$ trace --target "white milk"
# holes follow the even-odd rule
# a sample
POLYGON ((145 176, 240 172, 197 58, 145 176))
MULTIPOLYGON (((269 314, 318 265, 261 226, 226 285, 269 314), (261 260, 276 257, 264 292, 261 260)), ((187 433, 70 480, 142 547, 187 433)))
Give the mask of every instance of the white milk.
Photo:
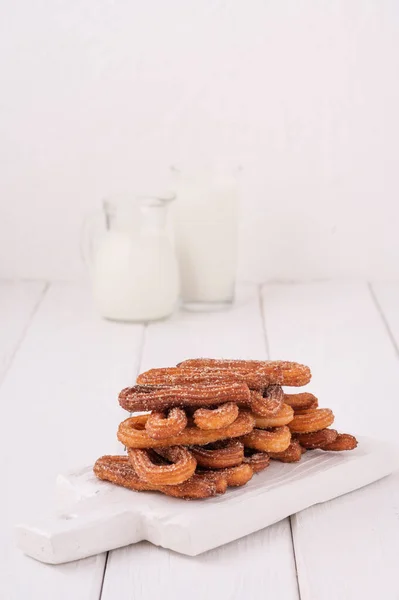
POLYGON ((177 201, 174 208, 176 244, 181 280, 181 292, 184 303, 188 304, 203 303, 205 309, 206 305, 232 302, 234 295, 237 255, 237 188, 234 178, 210 177, 186 177, 180 175, 177 186, 177 201))
POLYGON ((164 229, 164 206, 142 207, 142 213, 139 217, 140 222, 130 227, 128 222, 122 223, 120 219, 110 224, 109 228, 99 241, 92 262, 92 274, 94 298, 102 316, 109 319, 124 321, 148 321, 163 318, 171 314, 175 307, 179 290, 178 269, 173 249, 164 229))

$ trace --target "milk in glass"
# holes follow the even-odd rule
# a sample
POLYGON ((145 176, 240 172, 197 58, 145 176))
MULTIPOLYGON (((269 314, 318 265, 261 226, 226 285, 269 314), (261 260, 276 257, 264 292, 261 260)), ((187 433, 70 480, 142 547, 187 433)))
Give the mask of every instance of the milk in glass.
POLYGON ((184 306, 196 310, 218 308, 232 302, 234 297, 237 257, 237 215, 238 191, 235 177, 205 172, 190 174, 177 171, 176 176, 177 201, 174 214, 176 246, 181 278, 181 293, 184 306))

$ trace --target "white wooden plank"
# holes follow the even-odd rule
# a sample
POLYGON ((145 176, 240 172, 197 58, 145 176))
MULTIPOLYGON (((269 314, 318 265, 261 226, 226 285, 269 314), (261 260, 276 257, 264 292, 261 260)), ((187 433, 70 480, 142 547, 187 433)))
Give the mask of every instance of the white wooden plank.
POLYGON ((116 440, 117 425, 124 415, 117 402, 117 394, 121 387, 134 379, 142 338, 143 327, 139 325, 124 325, 102 321, 94 314, 88 290, 73 285, 57 284, 50 287, 33 321, 0 389, 0 402, 3 408, 3 418, 0 422, 0 436, 2 448, 0 463, 2 477, 7 483, 0 500, 0 598, 10 600, 55 598, 60 599, 81 598, 99 600, 105 558, 104 554, 90 559, 56 567, 41 564, 25 557, 16 550, 12 541, 12 526, 17 522, 51 509, 54 483, 57 474, 76 466, 92 463, 97 456, 109 452, 118 451, 120 447, 116 440))
POLYGON ((103 589, 102 600, 109 600, 122 597, 126 600, 145 600, 162 596, 166 600, 179 600, 190 598, 190 600, 203 600, 207 598, 236 600, 271 597, 284 600, 293 600, 298 598, 291 542, 288 537, 287 519, 271 527, 216 549, 195 557, 186 556, 156 547, 146 542, 114 551, 109 556, 103 589))
POLYGON ((156 367, 174 365, 185 358, 194 357, 224 357, 233 356, 239 358, 266 357, 266 348, 263 323, 261 316, 258 286, 252 285, 241 285, 238 291, 236 301, 229 309, 220 311, 197 313, 183 310, 179 312, 171 319, 151 324, 146 331, 141 367, 141 371, 156 367))
POLYGON ((399 355, 399 282, 379 282, 381 283, 376 283, 371 286, 371 291, 377 306, 386 325, 389 333, 399 355))
MULTIPOLYGON (((270 597, 287 600, 297 599, 297 585, 289 522, 285 520, 260 532, 199 556, 190 558, 143 543, 111 552, 108 560, 103 589, 102 600, 112 600, 119 596, 126 599, 143 600, 161 594, 165 600, 202 599, 208 595, 220 599, 270 597)), ((259 306, 258 289, 254 286, 246 286, 240 290, 236 305, 226 312, 198 314, 192 313, 182 313, 171 320, 151 325, 147 329, 142 365, 142 370, 155 366, 170 365, 190 356, 209 356, 266 357, 266 352, 262 321, 259 306)))
MULTIPOLYGON (((340 430, 373 435, 386 439, 397 440, 397 421, 399 414, 396 390, 399 386, 399 373, 396 353, 367 286, 360 284, 316 283, 306 285, 268 286, 264 287, 264 310, 271 357, 299 360, 312 366, 313 379, 309 387, 319 398, 321 405, 333 407, 336 416, 336 424, 340 430)), ((327 503, 313 507, 294 516, 292 520, 301 600, 370 599, 381 597, 393 599, 398 597, 397 560, 399 553, 399 512, 398 476, 394 475, 363 489, 327 503)))
POLYGON ((39 303, 46 288, 46 284, 37 282, 22 282, 0 281, 0 381, 2 380, 16 350, 24 335, 24 333, 35 310, 39 303))

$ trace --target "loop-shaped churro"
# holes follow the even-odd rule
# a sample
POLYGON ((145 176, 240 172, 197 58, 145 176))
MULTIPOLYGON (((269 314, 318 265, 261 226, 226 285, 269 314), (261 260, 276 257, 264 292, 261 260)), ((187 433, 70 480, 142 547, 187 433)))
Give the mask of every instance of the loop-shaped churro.
POLYGON ((287 449, 291 441, 291 434, 288 426, 284 426, 275 428, 267 430, 259 429, 255 429, 247 435, 243 436, 242 441, 246 447, 268 453, 273 452, 282 452, 287 449))
POLYGON ((317 397, 310 393, 306 392, 294 394, 284 394, 284 403, 292 407, 294 411, 298 411, 305 410, 318 407, 318 401, 317 397))
POLYGON ((283 404, 281 408, 274 416, 264 417, 254 414, 255 422, 255 427, 263 429, 282 426, 286 425, 292 421, 294 417, 294 412, 292 408, 287 404, 283 404))
POLYGON ((200 408, 195 411, 193 415, 193 420, 197 427, 204 430, 221 429, 219 428, 225 427, 233 423, 237 418, 239 411, 237 404, 231 402, 223 404, 214 409, 200 408))
POLYGON ((188 420, 186 414, 183 409, 175 407, 169 410, 167 414, 163 412, 154 411, 149 415, 145 425, 146 430, 151 438, 160 440, 177 435, 183 431, 187 425, 188 420))
POLYGON ((294 411, 294 416, 299 415, 306 415, 308 410, 312 410, 313 409, 318 408, 318 404, 319 403, 315 404, 308 409, 299 410, 301 409, 299 409, 294 411))
MULTIPOLYGON (((212 479, 204 477, 198 474, 194 474, 191 478, 180 484, 176 485, 153 485, 139 478, 127 456, 103 456, 97 460, 93 468, 94 473, 98 478, 132 490, 141 491, 159 491, 169 496, 186 499, 200 499, 214 496, 218 493, 218 487, 212 479)), ((227 481, 225 487, 227 487, 227 481)))
POLYGON ((260 452, 254 451, 246 447, 243 462, 251 467, 254 473, 260 472, 267 468, 270 464, 270 458, 268 454, 264 452, 260 452))
POLYGON ((327 429, 323 429, 309 433, 300 433, 294 434, 294 438, 301 444, 301 446, 307 449, 313 449, 322 448, 324 445, 329 444, 335 441, 339 433, 335 430, 326 428, 327 429))
POLYGON ((226 479, 228 487, 236 487, 245 485, 253 476, 254 472, 250 465, 242 463, 242 464, 224 469, 222 471, 226 479))
POLYGON ((242 464, 235 466, 218 470, 199 470, 198 473, 206 479, 214 482, 217 487, 221 479, 225 481, 228 487, 237 487, 245 485, 252 477, 254 473, 254 471, 249 464, 242 464))
POLYGON ((243 462, 244 454, 244 446, 239 440, 233 439, 235 440, 226 440, 205 446, 191 446, 190 450, 200 467, 204 467, 214 469, 219 469, 237 466, 243 462))
POLYGON ((305 411, 301 411, 301 414, 294 414, 294 418, 288 425, 292 433, 308 433, 327 428, 334 422, 334 416, 331 410, 326 408, 322 409, 316 408, 318 409, 309 409, 305 411))
POLYGON ((233 402, 249 404, 250 400, 250 391, 248 387, 245 383, 236 383, 219 384, 172 386, 168 387, 146 386, 138 385, 128 388, 123 389, 119 395, 119 402, 122 407, 130 412, 139 411, 162 411, 168 408, 189 406, 192 407, 202 407, 222 404, 228 402, 233 402))
POLYGON ((246 373, 254 371, 261 377, 263 386, 274 384, 290 386, 299 386, 306 385, 311 380, 311 373, 309 367, 298 363, 286 361, 270 361, 248 360, 235 360, 213 359, 200 358, 198 359, 188 359, 176 365, 181 368, 188 368, 192 367, 197 368, 229 369, 241 373, 246 373))
POLYGON ((293 439, 287 449, 281 452, 277 453, 268 453, 271 459, 286 463, 298 462, 301 458, 302 454, 302 449, 298 441, 294 440, 293 439))
POLYGON ((224 469, 216 470, 201 469, 197 469, 196 473, 194 477, 201 477, 204 481, 208 481, 210 483, 215 486, 217 494, 224 494, 228 486, 227 479, 224 473, 224 469))
POLYGON ((119 425, 117 437, 126 447, 141 448, 155 448, 179 445, 205 445, 220 440, 238 437, 247 434, 253 429, 254 423, 254 418, 250 412, 240 408, 237 419, 229 426, 216 430, 202 430, 195 426, 189 424, 179 435, 161 440, 156 440, 150 437, 145 429, 145 425, 149 415, 140 415, 128 418, 119 425))
POLYGON ((338 433, 336 439, 330 443, 324 445, 319 449, 326 451, 345 451, 352 450, 356 448, 358 444, 357 439, 353 436, 349 434, 344 434, 338 433))
POLYGON ((270 417, 277 414, 281 409, 283 405, 284 393, 280 385, 271 385, 266 388, 262 394, 256 391, 251 391, 251 408, 252 412, 259 416, 270 417))
POLYGON ((128 453, 129 459, 139 477, 145 481, 154 485, 174 485, 182 483, 191 477, 194 473, 196 468, 197 462, 192 454, 185 448, 181 446, 172 446, 174 447, 164 448, 161 455, 173 464, 156 464, 152 461, 150 453, 145 449, 129 448, 128 453))

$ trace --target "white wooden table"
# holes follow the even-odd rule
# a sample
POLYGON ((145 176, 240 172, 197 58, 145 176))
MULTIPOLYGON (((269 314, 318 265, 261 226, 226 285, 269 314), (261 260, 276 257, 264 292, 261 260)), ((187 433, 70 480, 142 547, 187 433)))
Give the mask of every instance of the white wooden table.
POLYGON ((334 283, 330 282, 288 285, 242 285, 234 308, 225 312, 204 314, 180 313, 170 320, 150 325, 125 325, 101 321, 93 311, 88 289, 82 285, 32 282, 0 283, 0 397, 2 412, 0 423, 0 472, 2 476, 0 523, 0 600, 40 599, 139 600, 161 597, 165 600, 198 600, 208 596, 221 600, 265 598, 276 600, 398 599, 399 515, 399 475, 394 475, 368 487, 322 505, 318 505, 255 534, 195 558, 183 556, 143 543, 66 565, 48 566, 23 556, 13 545, 13 523, 50 509, 56 473, 93 462, 99 455, 121 451, 116 438, 117 425, 126 415, 116 403, 119 389, 132 383, 139 369, 169 365, 190 356, 278 358, 302 361, 311 365, 314 376, 309 389, 318 396, 322 405, 333 407, 339 429, 397 441, 399 410, 399 284, 334 283))

